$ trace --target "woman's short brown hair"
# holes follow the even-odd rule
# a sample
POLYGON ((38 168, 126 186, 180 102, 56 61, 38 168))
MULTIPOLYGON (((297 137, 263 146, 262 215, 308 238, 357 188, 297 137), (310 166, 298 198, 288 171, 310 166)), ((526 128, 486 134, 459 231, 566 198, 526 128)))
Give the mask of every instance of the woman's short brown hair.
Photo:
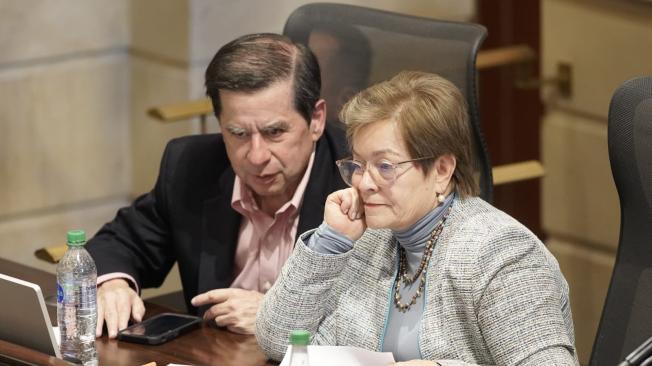
MULTIPOLYGON (((384 120, 395 120, 412 159, 432 156, 437 157, 451 153, 456 159, 456 167, 452 178, 455 184, 455 188, 461 197, 477 196, 479 191, 478 184, 474 178, 473 149, 470 127, 465 99, 457 87, 447 80, 435 74, 412 71, 403 71, 391 79, 374 85, 362 91, 355 96, 341 109, 340 118, 347 126, 347 136, 350 146, 358 131, 365 125, 384 120)), ((436 158, 416 162, 427 175, 435 162, 436 158)))

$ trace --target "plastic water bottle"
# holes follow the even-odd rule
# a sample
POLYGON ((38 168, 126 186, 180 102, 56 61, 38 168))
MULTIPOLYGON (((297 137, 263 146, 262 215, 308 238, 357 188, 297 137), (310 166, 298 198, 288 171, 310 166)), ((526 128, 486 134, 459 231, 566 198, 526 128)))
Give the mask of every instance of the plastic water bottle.
POLYGON ((67 250, 57 266, 57 314, 58 324, 61 336, 61 343, 60 347, 63 358, 68 361, 85 365, 97 365, 98 361, 95 346, 95 332, 97 319, 96 284, 97 272, 95 264, 91 256, 84 248, 86 242, 85 233, 81 229, 67 232, 67 250))
POLYGON ((295 330, 290 333, 289 341, 291 346, 290 349, 290 355, 289 366, 308 366, 309 364, 308 352, 307 347, 310 341, 310 333, 305 330, 295 330))

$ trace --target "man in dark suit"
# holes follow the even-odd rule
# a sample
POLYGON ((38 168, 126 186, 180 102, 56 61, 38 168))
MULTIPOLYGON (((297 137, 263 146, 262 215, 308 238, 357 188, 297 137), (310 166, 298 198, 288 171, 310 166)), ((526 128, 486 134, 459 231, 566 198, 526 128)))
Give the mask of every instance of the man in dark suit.
POLYGON ((220 48, 206 71, 206 87, 223 134, 189 136, 172 140, 165 149, 157 182, 152 191, 140 197, 131 205, 120 210, 114 220, 106 224, 86 246, 98 266, 98 311, 97 336, 101 335, 104 322, 110 337, 115 337, 118 330, 126 327, 130 318, 140 321, 146 310, 138 294, 140 288, 160 286, 174 262, 178 262, 185 299, 189 309, 235 332, 252 333, 256 314, 261 298, 275 280, 291 251, 297 235, 322 223, 324 201, 329 193, 345 186, 338 173, 335 161, 348 155, 343 130, 335 125, 326 124, 326 104, 320 97, 320 71, 314 55, 305 47, 279 35, 257 34, 241 37, 220 48))

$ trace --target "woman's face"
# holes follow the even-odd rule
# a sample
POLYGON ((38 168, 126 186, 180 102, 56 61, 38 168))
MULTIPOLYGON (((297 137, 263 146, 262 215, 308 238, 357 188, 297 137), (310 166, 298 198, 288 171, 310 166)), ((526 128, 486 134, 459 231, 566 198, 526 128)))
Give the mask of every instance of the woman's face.
POLYGON ((430 211, 437 206, 436 192, 444 193, 450 180, 450 176, 445 171, 443 175, 438 172, 441 158, 437 160, 434 168, 425 176, 420 167, 411 162, 396 166, 395 179, 386 180, 376 171, 374 166, 381 162, 398 163, 411 159, 403 139, 395 123, 391 120, 384 120, 364 126, 358 131, 353 140, 353 159, 362 162, 366 167, 363 174, 355 176, 353 180, 353 187, 358 190, 363 203, 366 223, 369 228, 388 228, 394 230, 403 230, 408 228, 430 211))

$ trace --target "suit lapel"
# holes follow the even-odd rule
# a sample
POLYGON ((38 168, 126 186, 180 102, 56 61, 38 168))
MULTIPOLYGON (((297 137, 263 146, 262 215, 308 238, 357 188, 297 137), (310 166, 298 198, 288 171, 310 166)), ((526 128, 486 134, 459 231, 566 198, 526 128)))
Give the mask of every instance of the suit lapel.
POLYGON ((343 132, 334 131, 334 127, 327 126, 325 134, 317 143, 314 161, 300 211, 299 221, 296 235, 294 239, 296 241, 299 235, 306 231, 317 227, 322 223, 325 201, 328 195, 335 191, 346 187, 340 176, 337 168, 334 162, 339 158, 343 157, 347 154, 343 132))
MULTIPOLYGON (((235 174, 229 167, 219 179, 219 191, 217 196, 204 202, 202 217, 202 248, 199 263, 198 293, 202 293, 212 289, 228 287, 233 279, 233 269, 235 252, 237 245, 238 235, 241 219, 239 214, 231 208, 231 201, 235 174)), ((200 315, 206 309, 200 309, 200 315)))

